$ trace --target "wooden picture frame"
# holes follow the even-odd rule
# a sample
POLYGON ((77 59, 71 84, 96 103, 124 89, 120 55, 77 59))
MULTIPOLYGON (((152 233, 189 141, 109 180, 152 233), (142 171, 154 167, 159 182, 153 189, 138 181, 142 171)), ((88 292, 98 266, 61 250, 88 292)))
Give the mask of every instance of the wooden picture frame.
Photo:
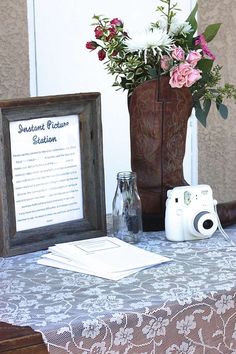
MULTIPOLYGON (((17 99, 0 101, 0 256, 8 256, 45 249, 50 246, 59 243, 106 235, 106 220, 105 203, 103 157, 101 111, 101 98, 100 93, 86 93, 17 99), (82 218, 61 222, 59 215, 57 223, 41 225, 37 227, 17 230, 20 224, 16 219, 17 202, 15 199, 13 175, 13 166, 12 150, 18 148, 16 141, 11 141, 11 128, 20 122, 18 133, 23 131, 27 133, 34 129, 39 128, 33 122, 43 122, 48 119, 61 121, 61 117, 68 119, 68 123, 73 116, 74 121, 78 120, 78 135, 82 185, 82 218), (27 129, 22 122, 31 123, 27 129)), ((27 192, 27 183, 24 188, 27 192)), ((41 124, 41 129, 46 127, 41 124)))

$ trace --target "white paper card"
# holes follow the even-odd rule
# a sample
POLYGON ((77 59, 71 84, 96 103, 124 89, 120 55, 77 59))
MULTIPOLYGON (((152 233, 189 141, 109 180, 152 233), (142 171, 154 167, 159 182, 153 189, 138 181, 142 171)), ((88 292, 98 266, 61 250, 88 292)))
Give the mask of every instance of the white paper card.
POLYGON ((38 263, 50 266, 67 269, 93 275, 96 275, 108 279, 117 280, 134 273, 142 269, 165 262, 170 261, 169 258, 147 251, 138 247, 124 242, 116 238, 105 236, 91 239, 72 242, 68 243, 58 244, 49 248, 50 253, 42 256, 38 263))

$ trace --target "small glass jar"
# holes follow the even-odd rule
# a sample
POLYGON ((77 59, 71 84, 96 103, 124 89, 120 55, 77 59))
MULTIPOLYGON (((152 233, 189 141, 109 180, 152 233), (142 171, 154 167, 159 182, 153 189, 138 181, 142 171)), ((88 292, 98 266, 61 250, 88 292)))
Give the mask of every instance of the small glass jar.
POLYGON ((112 206, 113 226, 113 235, 118 238, 126 242, 131 243, 135 243, 139 242, 142 235, 142 218, 141 201, 138 193, 136 179, 136 172, 124 171, 126 172, 119 172, 117 175, 117 186, 112 206))

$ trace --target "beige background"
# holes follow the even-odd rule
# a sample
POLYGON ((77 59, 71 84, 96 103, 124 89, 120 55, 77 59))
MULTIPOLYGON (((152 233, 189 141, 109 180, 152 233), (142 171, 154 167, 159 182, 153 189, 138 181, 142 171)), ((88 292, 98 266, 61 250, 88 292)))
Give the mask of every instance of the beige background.
POLYGON ((29 96, 29 69, 28 46, 27 10, 27 5, 26 0, 0 0, 0 99, 6 98, 21 97, 29 96))
MULTIPOLYGON (((219 201, 228 201, 236 198, 236 107, 234 103, 229 102, 230 113, 229 118, 225 121, 221 119, 216 111, 212 109, 208 118, 208 126, 206 130, 199 124, 199 183, 205 183, 210 184, 213 188, 215 198, 219 201)), ((8 98, 29 96, 29 69, 28 46, 27 13, 27 0, 0 0, 0 98, 8 98)), ((222 22, 221 30, 215 39, 210 45, 211 50, 217 55, 217 63, 224 66, 223 71, 224 80, 236 84, 236 71, 235 67, 236 49, 236 12, 234 0, 199 0, 199 12, 200 28, 204 29, 206 24, 217 22, 222 22)))
MULTIPOLYGON (((212 109, 208 118, 208 125, 206 129, 199 125, 199 183, 206 183, 211 185, 213 189, 215 198, 219 201, 228 201, 236 199, 236 105, 232 101, 227 103, 229 110, 229 116, 227 120, 223 120, 219 115, 216 109, 212 109)), ((220 22, 222 23, 221 29, 213 41, 209 43, 210 48, 216 56, 216 63, 223 66, 222 72, 223 82, 228 82, 236 85, 236 11, 234 0, 199 0, 199 17, 200 29, 203 31, 208 24, 220 22)))

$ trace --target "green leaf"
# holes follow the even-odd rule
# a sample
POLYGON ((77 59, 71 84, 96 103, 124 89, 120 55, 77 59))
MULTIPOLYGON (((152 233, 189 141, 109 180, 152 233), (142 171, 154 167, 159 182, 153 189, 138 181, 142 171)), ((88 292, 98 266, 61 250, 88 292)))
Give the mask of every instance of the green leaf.
POLYGON ((96 15, 94 14, 92 18, 93 19, 99 20, 102 15, 96 15))
POLYGON ((109 49, 108 47, 107 53, 109 56, 113 54, 114 50, 113 46, 112 48, 111 46, 109 49))
POLYGON ((218 111, 219 109, 219 108, 222 103, 222 98, 219 94, 216 98, 216 105, 218 111))
POLYGON ((205 59, 202 59, 198 62, 197 67, 201 70, 202 70, 203 73, 210 72, 212 68, 213 64, 213 60, 208 59, 204 58, 205 59))
POLYGON ((217 24, 212 24, 208 26, 207 27, 204 32, 203 34, 207 42, 210 42, 216 35, 219 29, 220 29, 221 23, 215 23, 217 24))
POLYGON ((198 9, 198 3, 196 3, 196 4, 192 11, 186 20, 186 22, 188 22, 191 26, 193 28, 194 32, 195 33, 197 29, 197 22, 195 17, 198 9))
POLYGON ((142 75, 143 71, 142 68, 139 67, 139 69, 138 67, 135 73, 137 75, 142 75))
POLYGON ((202 108, 199 101, 197 101, 194 106, 195 108, 195 113, 197 118, 201 124, 205 127, 206 127, 206 121, 207 115, 206 113, 202 108))
POLYGON ((205 127, 206 127, 206 116, 203 110, 202 110, 198 108, 195 109, 197 119, 198 119, 201 124, 205 127))
POLYGON ((221 103, 222 104, 218 104, 217 107, 218 110, 220 114, 223 119, 227 119, 228 115, 228 109, 226 105, 225 107, 225 105, 221 103))
POLYGON ((127 79, 128 80, 132 80, 134 77, 134 73, 132 72, 130 72, 126 75, 127 79))
POLYGON ((209 99, 205 99, 203 105, 203 109, 206 115, 206 118, 208 114, 211 106, 211 100, 209 99))
POLYGON ((151 78, 156 78, 157 76, 157 72, 155 68, 148 68, 148 74, 149 74, 151 78))
POLYGON ((119 53, 120 59, 124 59, 126 54, 123 50, 122 52, 119 53))
POLYGON ((206 127, 207 123, 207 118, 211 105, 211 100, 209 99, 205 99, 203 103, 203 108, 201 105, 199 101, 195 102, 195 110, 196 116, 197 118, 204 127, 206 127))

